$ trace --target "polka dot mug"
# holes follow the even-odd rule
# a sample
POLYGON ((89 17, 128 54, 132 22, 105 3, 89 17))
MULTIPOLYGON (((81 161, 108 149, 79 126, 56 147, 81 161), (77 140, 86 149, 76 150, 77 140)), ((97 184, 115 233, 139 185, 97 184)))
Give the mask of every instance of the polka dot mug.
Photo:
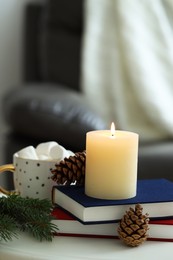
MULTIPOLYGON (((56 161, 41 160, 31 159, 27 159, 19 157, 18 156, 17 154, 14 154, 13 159, 13 164, 8 164, 0 166, 0 173, 7 171, 9 171, 13 172, 13 178, 15 191, 14 192, 20 194, 21 197, 35 198, 44 199, 50 199, 51 201, 51 196, 52 186, 56 184, 55 183, 51 178, 51 169, 55 168, 56 161)), ((7 191, 1 187, 0 186, 0 191, 3 193, 8 194, 13 193, 13 192, 7 191)))

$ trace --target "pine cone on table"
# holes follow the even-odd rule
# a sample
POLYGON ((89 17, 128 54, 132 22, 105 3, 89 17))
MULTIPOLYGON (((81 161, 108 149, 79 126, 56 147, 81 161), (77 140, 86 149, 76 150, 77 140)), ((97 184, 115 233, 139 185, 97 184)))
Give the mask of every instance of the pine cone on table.
POLYGON ((86 152, 84 151, 82 152, 78 152, 73 156, 68 157, 70 158, 65 158, 55 165, 56 168, 51 171, 51 172, 53 175, 51 178, 58 184, 69 185, 75 182, 76 185, 84 185, 85 177, 85 168, 86 152))
POLYGON ((149 220, 148 214, 143 215, 143 209, 141 205, 139 204, 138 203, 135 207, 135 209, 131 208, 129 209, 120 221, 119 226, 117 230, 119 235, 119 238, 124 241, 124 243, 128 245, 129 246, 134 246, 132 247, 138 246, 144 242, 146 240, 147 240, 148 235, 147 232, 149 228, 148 226, 149 220))

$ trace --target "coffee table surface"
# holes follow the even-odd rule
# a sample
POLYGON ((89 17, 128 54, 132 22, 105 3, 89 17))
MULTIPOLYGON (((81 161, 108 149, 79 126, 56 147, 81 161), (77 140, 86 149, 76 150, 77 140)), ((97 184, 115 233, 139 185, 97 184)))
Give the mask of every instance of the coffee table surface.
POLYGON ((164 260, 162 259, 172 260, 173 250, 173 243, 164 242, 148 241, 138 247, 133 248, 125 246, 120 240, 108 239, 85 238, 69 237, 55 237, 52 242, 40 242, 34 239, 26 233, 21 233, 19 238, 9 242, 0 242, 0 260, 4 259, 9 260, 30 260, 47 259, 51 260, 55 259, 68 260, 75 260, 80 259, 78 260, 101 259, 99 260, 135 259, 145 260, 151 259, 164 260))

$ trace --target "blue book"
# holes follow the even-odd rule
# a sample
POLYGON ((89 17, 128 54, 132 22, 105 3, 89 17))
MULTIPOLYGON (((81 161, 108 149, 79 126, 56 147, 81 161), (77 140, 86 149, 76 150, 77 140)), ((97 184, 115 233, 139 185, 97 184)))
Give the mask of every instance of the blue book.
POLYGON ((91 223, 94 222, 102 222, 117 221, 122 218, 122 217, 129 208, 129 207, 133 207, 138 203, 142 204, 143 210, 143 214, 148 213, 150 218, 163 218, 173 216, 173 182, 169 181, 165 179, 153 179, 149 180, 138 180, 137 185, 137 194, 134 198, 122 200, 115 200, 99 199, 90 197, 86 195, 84 191, 84 187, 74 186, 76 185, 66 186, 54 186, 52 192, 53 203, 54 203, 61 207, 70 213, 83 222, 91 223))

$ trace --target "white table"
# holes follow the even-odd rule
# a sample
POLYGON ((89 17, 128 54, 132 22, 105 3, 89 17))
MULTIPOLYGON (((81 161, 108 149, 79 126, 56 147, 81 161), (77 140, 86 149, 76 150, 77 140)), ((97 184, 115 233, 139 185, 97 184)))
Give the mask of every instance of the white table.
POLYGON ((0 242, 0 260, 40 260, 51 260, 55 259, 62 260, 95 260, 93 259, 102 260, 115 260, 128 259, 126 260, 134 259, 147 260, 153 259, 162 260, 164 259, 169 260, 173 260, 173 243, 164 242, 148 241, 138 247, 132 248, 125 245, 119 240, 110 239, 88 238, 66 237, 55 237, 52 242, 45 242, 47 241, 40 242, 34 239, 26 233, 21 233, 18 239, 13 239, 13 241, 7 242, 0 242))

